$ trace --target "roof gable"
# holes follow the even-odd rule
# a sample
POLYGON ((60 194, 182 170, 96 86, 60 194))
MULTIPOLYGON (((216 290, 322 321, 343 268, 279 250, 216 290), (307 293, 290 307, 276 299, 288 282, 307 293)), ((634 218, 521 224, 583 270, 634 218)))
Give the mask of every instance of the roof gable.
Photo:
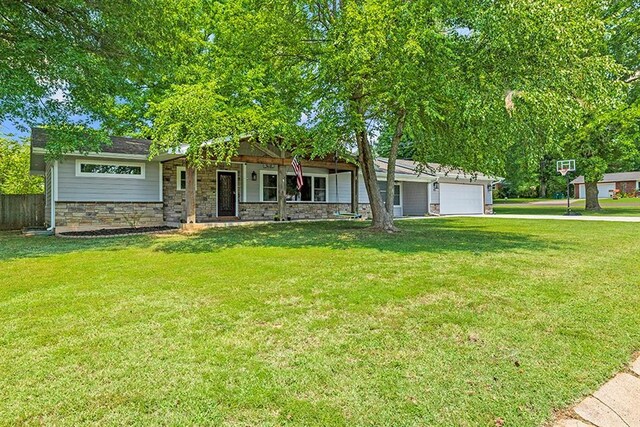
MULTIPOLYGON (((111 141, 111 145, 105 145, 101 147, 101 152, 115 154, 140 155, 148 156, 152 141, 147 139, 141 139, 125 137, 110 137, 111 141)), ((47 129, 43 128, 33 128, 31 135, 31 146, 34 148, 40 148, 45 149, 48 140, 47 129)))
MULTIPOLYGON (((458 179, 462 178, 471 180, 475 179, 480 180, 491 180, 495 179, 479 172, 467 172, 461 169, 449 167, 436 163, 429 163, 422 165, 412 160, 404 159, 396 159, 395 175, 399 177, 408 176, 428 176, 442 178, 446 177, 458 179)), ((375 161, 376 172, 380 174, 386 174, 388 169, 388 158, 378 157, 375 161)))
MULTIPOLYGON (((612 182, 635 181, 640 181, 640 171, 631 171, 629 172, 606 173, 600 181, 597 182, 603 183, 612 182)), ((570 182, 573 184, 585 184, 584 176, 581 175, 570 182)))

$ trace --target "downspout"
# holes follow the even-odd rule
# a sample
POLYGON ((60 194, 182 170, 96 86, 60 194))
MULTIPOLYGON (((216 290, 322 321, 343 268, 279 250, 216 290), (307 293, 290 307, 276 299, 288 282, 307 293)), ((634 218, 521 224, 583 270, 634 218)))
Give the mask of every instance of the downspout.
POLYGON ((58 175, 58 161, 56 160, 52 166, 51 177, 51 198, 50 205, 51 203, 50 216, 50 226, 46 231, 55 231, 55 219, 56 215, 55 210, 55 203, 57 199, 58 175))

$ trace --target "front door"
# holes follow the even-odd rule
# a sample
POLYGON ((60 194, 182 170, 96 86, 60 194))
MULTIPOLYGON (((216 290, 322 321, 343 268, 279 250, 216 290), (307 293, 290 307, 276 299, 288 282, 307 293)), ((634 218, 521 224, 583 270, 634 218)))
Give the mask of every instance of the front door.
POLYGON ((217 173, 217 194, 218 216, 221 217, 233 217, 237 216, 236 209, 236 173, 221 171, 217 173))

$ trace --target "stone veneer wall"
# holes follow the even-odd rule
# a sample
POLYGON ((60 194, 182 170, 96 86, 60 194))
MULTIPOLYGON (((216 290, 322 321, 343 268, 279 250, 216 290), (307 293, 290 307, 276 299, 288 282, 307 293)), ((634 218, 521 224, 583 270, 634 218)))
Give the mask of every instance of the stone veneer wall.
MULTIPOLYGON (((217 170, 237 171, 237 192, 239 200, 242 200, 241 169, 241 165, 235 164, 227 165, 225 164, 217 166, 209 166, 196 171, 196 222, 210 222, 216 220, 216 196, 217 170)), ((181 166, 185 167, 185 159, 181 158, 176 160, 168 161, 163 164, 163 188, 164 220, 170 223, 181 223, 184 219, 185 195, 186 191, 177 189, 177 167, 181 166)))
POLYGON ((118 227, 147 226, 159 226, 164 224, 163 215, 163 204, 159 202, 55 202, 56 227, 65 227, 74 228, 78 227, 87 228, 118 227))
MULTIPOLYGON (((293 220, 306 219, 331 219, 335 218, 335 212, 351 212, 351 203, 312 203, 296 202, 294 203, 287 203, 287 217, 293 220)), ((239 215, 241 220, 273 220, 279 210, 276 202, 241 202, 239 205, 239 215)), ((366 218, 370 216, 370 209, 369 204, 359 204, 359 213, 366 218)))
POLYGON ((491 204, 486 204, 484 208, 484 213, 488 215, 494 213, 493 210, 493 205, 491 204))

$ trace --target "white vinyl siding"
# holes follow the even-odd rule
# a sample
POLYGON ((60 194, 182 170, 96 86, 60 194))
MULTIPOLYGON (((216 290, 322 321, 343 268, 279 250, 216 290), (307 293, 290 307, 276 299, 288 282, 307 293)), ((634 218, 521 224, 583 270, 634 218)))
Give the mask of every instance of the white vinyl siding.
POLYGON ((106 160, 98 157, 73 157, 69 156, 59 161, 57 173, 58 181, 58 191, 55 198, 60 201, 130 202, 154 202, 161 201, 160 163, 156 162, 136 162, 144 165, 145 173, 144 178, 128 179, 114 179, 113 177, 76 175, 76 159, 101 164, 106 160))
POLYGON ((50 227, 51 223, 51 219, 52 199, 53 191, 52 193, 53 183, 53 177, 52 168, 48 162, 45 167, 45 179, 44 177, 45 185, 45 224, 50 227))
POLYGON ((328 202, 351 203, 351 172, 339 172, 337 175, 332 171, 327 180, 327 184, 328 202), (337 179, 337 192, 336 189, 336 177, 337 179))

